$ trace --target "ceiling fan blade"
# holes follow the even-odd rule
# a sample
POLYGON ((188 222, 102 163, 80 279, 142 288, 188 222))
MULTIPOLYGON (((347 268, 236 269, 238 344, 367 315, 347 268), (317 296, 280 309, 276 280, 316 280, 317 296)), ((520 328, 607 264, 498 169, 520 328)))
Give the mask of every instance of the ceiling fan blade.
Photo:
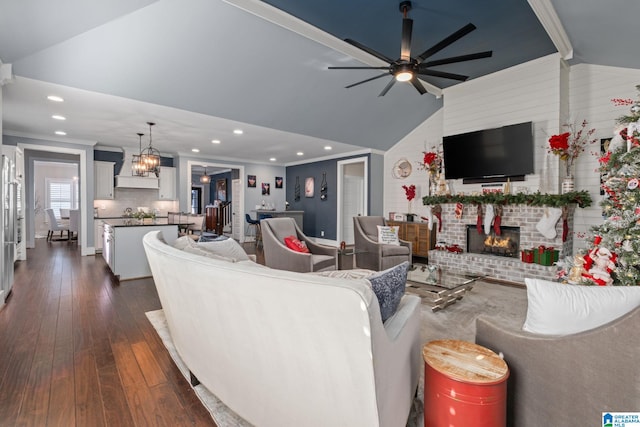
POLYGON ((466 81, 469 77, 469 76, 462 75, 451 73, 444 72, 433 70, 425 69, 427 70, 421 70, 417 73, 421 75, 426 75, 450 79, 462 81, 466 81))
POLYGON ((358 42, 354 40, 346 38, 345 41, 350 44, 386 62, 390 63, 394 62, 394 60, 389 58, 382 54, 358 42))
POLYGON ((344 87, 346 88, 350 88, 367 82, 380 78, 387 76, 389 74, 382 74, 377 76, 349 85, 344 87))
POLYGON ((422 84, 415 75, 411 80, 412 85, 416 88, 421 95, 425 94, 427 92, 423 85, 422 84))
POLYGON ((417 58, 420 63, 422 61, 448 46, 469 33, 476 29, 475 25, 470 23, 444 39, 421 54, 417 58))
POLYGON ((406 61, 412 60, 410 56, 411 48, 412 26, 413 20, 408 18, 403 18, 402 30, 401 49, 401 60, 406 61))
POLYGON ((379 67, 359 66, 348 67, 334 66, 329 66, 328 69, 372 69, 387 70, 390 68, 386 66, 379 67))
POLYGON ((396 81, 395 77, 392 77, 392 78, 388 84, 385 87, 378 96, 381 97, 385 95, 391 88, 395 83, 396 81))
POLYGON ((424 62, 419 64, 419 68, 425 68, 433 66, 442 65, 461 62, 478 59, 492 57, 492 51, 485 51, 472 54, 464 55, 453 57, 445 58, 437 60, 424 62))

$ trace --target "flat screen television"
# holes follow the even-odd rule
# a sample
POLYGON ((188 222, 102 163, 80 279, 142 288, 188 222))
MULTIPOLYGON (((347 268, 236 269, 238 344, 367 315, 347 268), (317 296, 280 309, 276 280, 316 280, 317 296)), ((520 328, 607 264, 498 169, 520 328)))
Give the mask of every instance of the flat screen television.
POLYGON ((467 182, 480 182, 484 179, 491 179, 522 178, 527 174, 534 173, 534 152, 532 122, 526 122, 502 127, 443 137, 443 148, 445 175, 445 179, 463 179, 467 182))

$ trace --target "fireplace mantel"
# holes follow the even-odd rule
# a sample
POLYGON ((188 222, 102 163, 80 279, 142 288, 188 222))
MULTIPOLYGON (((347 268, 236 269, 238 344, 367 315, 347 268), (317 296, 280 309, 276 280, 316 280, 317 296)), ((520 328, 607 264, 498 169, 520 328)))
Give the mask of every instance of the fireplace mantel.
POLYGON ((592 200, 587 191, 581 191, 562 194, 545 194, 537 192, 532 194, 524 193, 507 194, 492 192, 474 195, 450 195, 428 196, 423 197, 423 205, 429 205, 459 203, 468 204, 493 204, 508 205, 545 206, 561 207, 574 204, 582 208, 591 206, 592 200))

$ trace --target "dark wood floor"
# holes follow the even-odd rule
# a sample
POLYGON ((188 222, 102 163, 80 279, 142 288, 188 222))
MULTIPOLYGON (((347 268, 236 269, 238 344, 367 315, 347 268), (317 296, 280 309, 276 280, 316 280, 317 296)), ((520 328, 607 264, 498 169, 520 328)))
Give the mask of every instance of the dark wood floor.
POLYGON ((81 257, 76 243, 46 241, 37 238, 36 248, 27 250, 28 260, 16 263, 16 277, 12 295, 4 309, 0 310, 0 426, 180 426, 184 425, 215 426, 211 418, 171 359, 144 313, 151 310, 160 309, 160 305, 152 279, 125 281, 119 284, 112 278, 101 256, 81 257))

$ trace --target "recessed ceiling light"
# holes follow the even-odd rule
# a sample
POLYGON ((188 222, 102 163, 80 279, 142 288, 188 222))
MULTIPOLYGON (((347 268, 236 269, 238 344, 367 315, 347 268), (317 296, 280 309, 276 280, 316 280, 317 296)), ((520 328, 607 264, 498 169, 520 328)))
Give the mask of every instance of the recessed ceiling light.
POLYGON ((194 147, 191 151, 195 153, 199 153, 200 151, 199 149, 195 148, 194 147))
POLYGON ((64 99, 62 97, 54 95, 50 95, 46 98, 49 100, 55 102, 64 102, 64 99))
POLYGON ((299 156, 301 156, 305 154, 302 152, 299 152, 295 153, 299 156))
POLYGON ((269 159, 269 160, 273 162, 274 161, 276 161, 276 158, 272 157, 269 159))
POLYGON ((211 142, 211 143, 216 144, 220 144, 221 142, 221 141, 217 139, 213 139, 211 142))
POLYGON ((332 147, 330 146, 325 146, 324 149, 328 151, 328 150, 332 150, 332 147))
POLYGON ((233 129, 233 133, 237 135, 239 135, 243 134, 243 130, 239 129, 235 129, 234 131, 233 129))
POLYGON ((55 134, 58 135, 64 136, 68 134, 64 131, 55 131, 55 134))
POLYGON ((65 117, 61 115, 52 115, 51 117, 56 120, 62 120, 60 121, 66 120, 66 117, 65 117))

